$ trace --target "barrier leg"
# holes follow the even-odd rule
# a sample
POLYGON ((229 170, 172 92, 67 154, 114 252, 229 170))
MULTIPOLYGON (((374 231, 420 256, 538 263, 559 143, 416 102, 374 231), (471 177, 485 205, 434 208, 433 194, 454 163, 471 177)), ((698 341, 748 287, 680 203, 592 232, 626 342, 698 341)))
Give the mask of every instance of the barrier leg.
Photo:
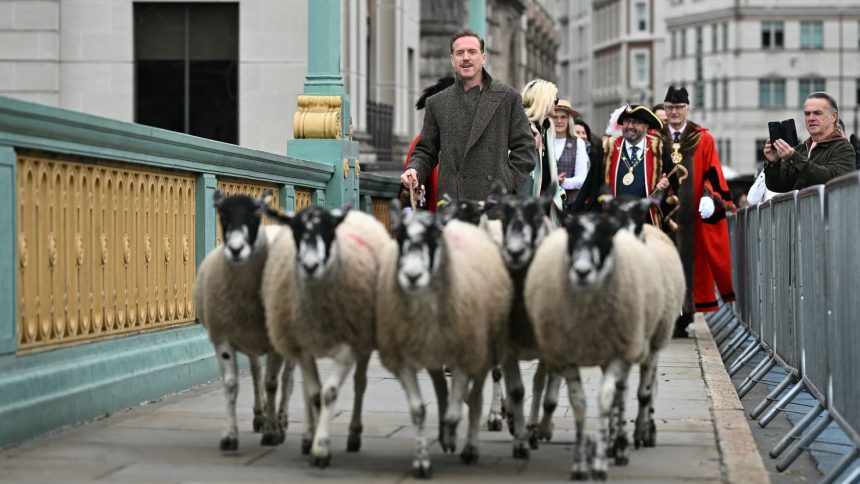
POLYGON ((720 353, 724 360, 726 359, 726 355, 729 350, 742 343, 742 341, 748 337, 748 334, 745 328, 741 328, 741 330, 727 343, 720 349, 720 353))
POLYGON ((720 353, 723 358, 723 360, 727 362, 736 351, 742 347, 751 337, 754 343, 754 338, 749 333, 746 328, 742 333, 740 338, 735 342, 729 345, 724 349, 726 350, 720 353))
POLYGON ((832 417, 828 412, 815 426, 811 428, 809 432, 805 434, 789 449, 787 454, 780 459, 775 466, 777 470, 781 472, 787 469, 796 459, 826 428, 832 422, 832 417))
POLYGON ((746 378, 741 384, 738 389, 738 396, 741 400, 775 365, 776 362, 774 357, 768 357, 763 360, 746 378))
POLYGON ((805 386, 804 382, 801 380, 794 385, 786 394, 782 396, 770 410, 759 420, 759 426, 764 429, 776 416, 780 411, 784 410, 787 405, 802 391, 805 386))
POLYGON ((728 373, 730 377, 735 375, 744 365, 761 351, 762 351, 762 347, 757 343, 759 342, 754 342, 747 351, 738 358, 733 364, 728 373))
POLYGON ((727 328, 718 335, 715 335, 715 342, 718 346, 721 345, 733 335, 740 325, 740 321, 736 318, 733 318, 726 327, 727 328))
POLYGON ((726 310, 720 317, 716 317, 711 321, 714 321, 713 325, 711 325, 711 330, 713 335, 715 335, 724 329, 728 323, 732 320, 734 315, 730 311, 726 310))
MULTIPOLYGON (((856 446, 848 453, 840 461, 818 484, 830 484, 836 481, 836 480, 840 475, 858 456, 858 449, 856 446)), ((855 482, 860 478, 860 468, 858 468, 846 479, 840 482, 850 483, 855 482)))
POLYGON ((788 374, 749 414, 752 419, 756 419, 776 400, 777 400, 782 393, 791 383, 794 379, 794 375, 788 374))
POLYGON ((814 408, 800 420, 774 447, 769 453, 770 457, 775 458, 779 456, 791 442, 793 440, 799 436, 824 410, 824 405, 819 401, 814 408))
POLYGON ((721 318, 727 309, 725 306, 721 306, 716 312, 710 313, 706 313, 705 316, 706 323, 711 326, 716 322, 718 318, 721 318))

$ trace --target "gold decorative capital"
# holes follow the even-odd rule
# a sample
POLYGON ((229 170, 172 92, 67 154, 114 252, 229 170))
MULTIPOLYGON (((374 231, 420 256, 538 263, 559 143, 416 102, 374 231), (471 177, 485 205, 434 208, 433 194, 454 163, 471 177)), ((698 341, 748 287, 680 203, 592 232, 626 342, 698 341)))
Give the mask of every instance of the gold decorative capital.
POLYGON ((361 173, 360 163, 359 160, 356 160, 355 165, 355 174, 356 178, 359 178, 361 173))
POLYGON ((299 95, 298 100, 298 109, 294 116, 293 123, 293 134, 296 139, 338 139, 342 138, 341 122, 342 100, 340 96, 319 96, 299 95))
POLYGON ((349 172, 349 165, 348 160, 344 157, 342 166, 343 172, 343 178, 346 180, 348 178, 349 172))

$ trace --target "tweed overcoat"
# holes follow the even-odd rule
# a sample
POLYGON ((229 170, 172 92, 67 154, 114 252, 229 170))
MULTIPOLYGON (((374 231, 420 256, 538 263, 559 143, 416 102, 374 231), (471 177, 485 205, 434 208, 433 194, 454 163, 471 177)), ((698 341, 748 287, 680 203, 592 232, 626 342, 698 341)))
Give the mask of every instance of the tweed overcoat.
POLYGON ((462 100, 463 88, 459 79, 452 86, 429 98, 426 103, 423 129, 408 164, 417 171, 419 180, 425 180, 435 166, 439 165, 438 190, 439 197, 446 193, 456 199, 483 200, 488 196, 495 181, 499 179, 510 193, 517 193, 536 164, 536 147, 522 103, 520 94, 510 86, 494 80, 484 71, 483 90, 479 99, 472 126, 464 126, 463 120, 467 118, 462 100))

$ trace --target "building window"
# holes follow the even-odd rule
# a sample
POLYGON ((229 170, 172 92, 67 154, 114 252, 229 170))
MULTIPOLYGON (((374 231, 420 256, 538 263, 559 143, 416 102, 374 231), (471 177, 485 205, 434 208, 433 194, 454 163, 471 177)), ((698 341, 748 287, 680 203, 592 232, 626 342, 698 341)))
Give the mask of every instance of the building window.
POLYGON ((786 107, 786 98, 785 94, 786 82, 784 79, 761 79, 759 82, 759 106, 764 108, 771 107, 786 107))
POLYGON ((711 27, 712 39, 711 38, 712 44, 712 52, 717 52, 718 50, 718 25, 714 23, 711 27))
POLYGON ((729 138, 724 141, 725 154, 720 154, 721 159, 727 166, 731 166, 732 161, 731 150, 731 139, 729 138))
POLYGON ((826 83, 824 79, 800 79, 798 92, 799 106, 803 106, 810 93, 825 91, 826 89, 826 83))
POLYGON ((718 80, 714 79, 711 83, 712 103, 712 108, 715 110, 719 108, 718 97, 719 90, 718 87, 718 80))
POLYGON ((238 3, 134 3, 135 119, 138 123, 234 144, 238 142, 238 3))
POLYGON ((823 21, 801 21, 800 26, 800 49, 823 49, 823 21))
POLYGON ((647 53, 642 51, 634 53, 634 85, 641 86, 645 86, 649 85, 649 80, 648 57, 647 53))
POLYGON ((700 26, 695 28, 695 52, 700 55, 703 51, 703 28, 704 27, 700 26))
POLYGON ((762 48, 784 48, 784 22, 780 21, 764 21, 761 23, 762 29, 761 35, 762 39, 762 48))
POLYGON ((728 50, 728 23, 723 21, 722 26, 722 48, 723 52, 728 50))
POLYGON ((723 93, 722 92, 723 109, 728 109, 729 105, 729 86, 728 79, 723 79, 722 83, 722 87, 723 93))
POLYGON ((694 85, 694 106, 701 106, 703 111, 705 107, 705 89, 704 82, 698 80, 694 85))
POLYGON ((647 22, 648 18, 647 6, 645 2, 637 2, 635 5, 635 19, 636 27, 639 32, 644 32, 648 30, 647 22))
POLYGON ((681 58, 686 57, 686 29, 682 29, 679 31, 680 39, 680 54, 681 58))
POLYGON ((677 58, 677 31, 672 31, 671 34, 671 58, 677 58))

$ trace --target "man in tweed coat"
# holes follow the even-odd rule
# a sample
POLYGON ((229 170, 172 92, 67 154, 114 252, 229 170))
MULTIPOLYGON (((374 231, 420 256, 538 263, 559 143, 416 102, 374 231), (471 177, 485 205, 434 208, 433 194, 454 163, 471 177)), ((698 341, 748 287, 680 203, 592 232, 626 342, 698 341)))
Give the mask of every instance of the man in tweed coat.
POLYGON ((488 196, 495 181, 499 179, 510 193, 517 193, 536 164, 536 146, 523 108, 520 94, 510 86, 494 80, 483 68, 485 60, 484 41, 472 29, 460 29, 451 39, 451 62, 457 79, 454 85, 429 98, 426 103, 423 129, 407 168, 400 178, 403 183, 417 187, 439 163, 438 192, 440 196, 446 193, 455 199, 483 200, 488 196))

